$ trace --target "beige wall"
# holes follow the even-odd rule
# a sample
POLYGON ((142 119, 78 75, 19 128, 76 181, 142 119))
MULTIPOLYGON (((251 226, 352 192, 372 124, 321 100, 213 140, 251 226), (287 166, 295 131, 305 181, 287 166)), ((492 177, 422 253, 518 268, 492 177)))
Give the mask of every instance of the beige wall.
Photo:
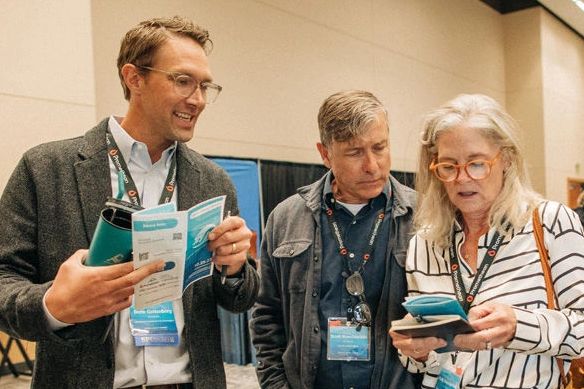
POLYGON ((517 119, 522 128, 522 143, 525 147, 530 175, 536 189, 548 198, 563 202, 567 201, 567 177, 584 178, 584 40, 573 32, 547 12, 539 7, 526 10, 504 16, 505 30, 506 81, 507 107, 511 115, 517 119))
POLYGON ((576 35, 556 19, 546 12, 541 12, 541 21, 543 92, 544 106, 543 112, 545 133, 544 141, 545 151, 546 195, 551 198, 567 202, 567 177, 584 177, 584 40, 576 35))
POLYGON ((1 61, 0 80, 0 132, 2 136, 2 152, 0 156, 0 188, 3 188, 19 158, 25 150, 41 142, 79 135, 95 122, 94 68, 92 50, 90 5, 88 1, 68 0, 53 1, 35 0, 25 1, 7 0, 1 2, 0 23, 0 56, 1 61))
POLYGON ((541 9, 533 8, 524 11, 512 13, 504 16, 505 35, 506 79, 506 107, 510 115, 516 119, 521 129, 520 142, 523 148, 529 172, 534 188, 541 193, 545 193, 546 176, 545 171, 545 157, 543 111, 543 77, 542 72, 541 25, 540 21, 541 9))
POLYGON ((123 115, 126 108, 114 65, 122 33, 144 18, 178 14, 191 18, 210 30, 216 46, 210 58, 216 81, 225 87, 218 101, 202 114, 191 146, 206 154, 306 162, 321 162, 313 144, 317 141, 316 113, 323 98, 338 90, 352 88, 370 89, 390 108, 394 170, 416 170, 417 139, 424 113, 460 93, 486 93, 506 104, 524 128, 523 136, 536 186, 560 201, 565 197, 555 180, 574 171, 584 148, 582 141, 570 142, 564 136, 551 137, 552 130, 577 135, 577 123, 582 121, 582 81, 582 40, 538 8, 502 16, 478 0, 429 1, 425 0, 317 0, 159 0, 65 0, 57 2, 5 0, 0 18, 0 32, 13 38, 0 41, 0 54, 5 68, 0 73, 0 112, 6 153, 0 155, 0 188, 24 150, 43 141, 79 135, 101 118, 112 113, 123 115), (557 146, 552 138, 561 140, 574 150, 552 165, 540 156, 553 154, 557 146), (571 114, 557 114, 568 108, 562 102, 568 98, 574 105, 571 114), (578 58, 580 62, 564 62, 553 54, 578 58), (555 73, 561 65, 564 77, 556 80, 546 74, 555 73), (565 82, 577 90, 555 88, 565 82), (521 32, 530 32, 527 42, 521 32))
POLYGON ((92 2, 97 76, 97 112, 99 117, 114 112, 123 113, 125 105, 121 95, 116 74, 112 66, 121 35, 134 23, 151 16, 180 14, 191 18, 210 29, 215 46, 210 59, 216 81, 225 87, 216 105, 210 106, 200 120, 192 146, 205 154, 250 157, 301 162, 321 162, 314 146, 318 138, 316 114, 323 99, 337 90, 353 88, 370 89, 388 105, 392 122, 393 164, 395 169, 413 171, 416 167, 417 140, 423 113, 461 92, 484 92, 503 100, 505 86, 502 17, 480 1, 449 0, 449 7, 438 1, 337 0, 301 1, 277 0, 254 1, 248 0, 170 0, 163 2, 100 0, 92 2))

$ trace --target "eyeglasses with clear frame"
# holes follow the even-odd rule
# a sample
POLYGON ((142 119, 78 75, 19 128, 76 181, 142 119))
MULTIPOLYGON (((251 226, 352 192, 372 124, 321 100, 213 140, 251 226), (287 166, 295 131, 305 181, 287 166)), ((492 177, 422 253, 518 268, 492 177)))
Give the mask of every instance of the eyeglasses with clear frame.
POLYGON ((174 89, 177 94, 184 97, 189 97, 199 89, 204 99, 206 104, 210 104, 215 101, 222 90, 222 86, 208 81, 198 82, 192 77, 182 73, 166 71, 161 69, 154 68, 147 66, 134 65, 140 69, 163 73, 167 75, 169 80, 172 80, 174 85, 174 89))
POLYGON ((455 180, 459 177, 461 169, 464 169, 467 175, 474 180, 481 180, 487 178, 491 173, 493 164, 498 160, 501 155, 501 151, 500 150, 492 160, 485 160, 481 159, 473 160, 463 164, 455 164, 447 162, 442 162, 438 163, 434 160, 430 165, 429 169, 435 174, 438 179, 444 182, 451 182, 455 180))

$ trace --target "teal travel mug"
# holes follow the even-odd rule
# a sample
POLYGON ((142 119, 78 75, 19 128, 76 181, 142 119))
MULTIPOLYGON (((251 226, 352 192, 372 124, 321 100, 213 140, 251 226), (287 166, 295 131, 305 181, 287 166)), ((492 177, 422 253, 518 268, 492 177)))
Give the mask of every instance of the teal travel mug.
POLYGON ((111 199, 106 203, 106 207, 101 212, 100 217, 89 248, 89 252, 85 262, 86 266, 106 266, 129 261, 132 257, 132 227, 131 214, 135 210, 127 206, 128 203, 115 199, 111 199))

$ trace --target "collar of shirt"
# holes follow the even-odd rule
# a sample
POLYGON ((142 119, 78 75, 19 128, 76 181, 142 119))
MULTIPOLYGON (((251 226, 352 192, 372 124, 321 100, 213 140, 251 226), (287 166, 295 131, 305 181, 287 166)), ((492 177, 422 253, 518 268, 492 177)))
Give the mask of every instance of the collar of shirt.
MULTIPOLYGON (((325 209, 327 205, 331 206, 335 206, 338 204, 336 202, 332 203, 331 200, 333 197, 332 188, 332 184, 334 177, 332 171, 329 171, 325 180, 323 190, 322 204, 322 208, 325 209)), ((385 202, 385 209, 386 213, 391 212, 391 186, 389 180, 387 180, 380 195, 375 198, 376 199, 383 198, 385 202)), ((368 205, 371 206, 373 199, 370 199, 368 205)))
MULTIPOLYGON (((132 162, 142 169, 148 170, 153 166, 150 158, 146 144, 138 141, 133 138, 123 129, 119 123, 122 118, 111 116, 109 119, 108 125, 110 130, 125 161, 129 167, 131 162, 132 162)), ((173 156, 176 151, 177 145, 176 141, 164 151, 160 159, 156 164, 160 163, 161 160, 165 169, 169 170, 173 156)))

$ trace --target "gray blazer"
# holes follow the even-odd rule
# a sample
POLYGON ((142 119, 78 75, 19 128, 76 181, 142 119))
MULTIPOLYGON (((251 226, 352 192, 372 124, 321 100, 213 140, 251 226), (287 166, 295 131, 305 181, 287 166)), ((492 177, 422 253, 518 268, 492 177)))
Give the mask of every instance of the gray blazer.
MULTIPOLYGON (((77 250, 88 247, 99 217, 99 213, 111 191, 110 175, 105 139, 106 119, 81 137, 43 144, 26 152, 15 169, 0 199, 0 330, 20 338, 37 342, 32 388, 112 388, 115 368, 114 361, 113 335, 104 342, 100 342, 107 325, 105 318, 68 327, 56 332, 49 331, 42 307, 42 298, 55 276, 61 263, 77 250)), ((194 388, 218 388, 226 386, 221 353, 219 320, 217 314, 217 303, 230 311, 241 312, 251 308, 257 295, 258 275, 249 261, 243 271, 244 282, 234 288, 220 283, 218 274, 190 285, 183 297, 186 341, 189 351, 194 388)), ((179 144, 177 157, 178 209, 186 209, 202 201, 218 195, 227 194, 226 209, 238 215, 235 190, 227 174, 219 167, 183 144, 179 144)))

